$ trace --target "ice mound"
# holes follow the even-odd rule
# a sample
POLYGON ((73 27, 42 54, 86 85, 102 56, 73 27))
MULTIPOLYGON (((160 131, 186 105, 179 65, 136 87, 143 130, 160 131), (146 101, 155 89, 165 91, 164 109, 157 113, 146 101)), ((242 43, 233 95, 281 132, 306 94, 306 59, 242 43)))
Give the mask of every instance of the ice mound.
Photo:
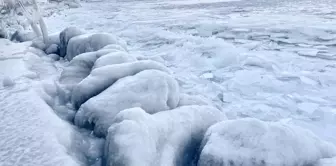
POLYGON ((131 76, 136 74, 144 70, 153 69, 168 72, 168 69, 163 65, 159 63, 152 61, 148 60, 146 61, 138 61, 126 63, 111 65, 105 66, 92 70, 89 76, 82 80, 79 84, 74 87, 73 91, 77 93, 72 93, 71 100, 72 103, 75 108, 79 108, 81 104, 82 104, 89 99, 103 91, 110 86, 119 79, 127 76, 131 76))
POLYGON ((120 52, 112 52, 99 58, 95 63, 93 69, 109 65, 118 64, 124 63, 137 61, 138 60, 134 57, 129 55, 128 53, 119 51, 120 52))
POLYGON ((152 115, 147 113, 139 107, 125 110, 119 113, 114 120, 112 125, 108 130, 108 134, 106 138, 105 149, 104 165, 149 166, 186 166, 194 164, 197 157, 198 149, 204 134, 208 127, 219 121, 226 119, 225 115, 215 108, 208 106, 184 106, 173 110, 160 112, 152 115))
POLYGON ((91 52, 99 50, 108 45, 113 44, 123 44, 123 42, 115 36, 105 33, 102 33, 98 34, 86 34, 77 36, 70 39, 67 46, 66 56, 65 56, 67 60, 71 60, 76 56, 82 53, 89 52, 91 52))
POLYGON ((61 57, 65 57, 66 53, 69 40, 74 37, 84 34, 85 33, 81 30, 75 27, 69 27, 65 29, 60 33, 59 37, 60 43, 60 55, 61 57))
POLYGON ((140 107, 150 114, 157 112, 175 108, 179 101, 179 89, 176 80, 169 75, 159 70, 145 70, 135 75, 126 77, 120 79, 104 91, 90 99, 82 105, 76 114, 74 122, 78 127, 93 128, 96 136, 106 136, 107 130, 110 126, 114 117, 121 111, 128 108, 136 107, 140 107))
POLYGON ((247 118, 245 119, 231 120, 218 123, 210 127, 206 133, 203 141, 202 142, 200 158, 198 162, 198 166, 236 165, 251 166, 303 166, 314 165, 319 159, 331 157, 336 154, 336 150, 335 146, 320 139, 311 132, 302 128, 293 125, 289 125, 282 122, 265 122, 255 119, 247 118))

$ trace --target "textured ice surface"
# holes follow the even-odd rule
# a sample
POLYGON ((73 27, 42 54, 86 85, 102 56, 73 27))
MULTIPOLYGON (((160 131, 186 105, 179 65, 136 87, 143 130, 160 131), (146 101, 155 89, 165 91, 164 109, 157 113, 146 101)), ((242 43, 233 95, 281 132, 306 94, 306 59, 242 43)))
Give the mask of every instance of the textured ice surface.
POLYGON ((208 127, 217 122, 226 119, 222 112, 210 106, 184 106, 169 111, 165 111, 150 115, 140 108, 132 108, 120 112, 114 120, 113 125, 109 128, 107 137, 106 138, 105 151, 106 165, 148 166, 187 166, 192 164, 197 157, 198 148, 201 142, 204 133, 208 127))
POLYGON ((168 69, 163 65, 154 61, 145 60, 143 61, 139 61, 119 64, 109 65, 94 69, 90 74, 90 75, 83 80, 77 85, 72 89, 77 93, 72 93, 71 100, 72 104, 77 108, 86 101, 92 97, 98 94, 110 86, 119 79, 127 76, 131 76, 140 72, 144 70, 150 69, 154 69, 163 71, 168 72, 168 69))
POLYGON ((336 147, 332 144, 324 141, 319 138, 310 131, 294 125, 289 125, 284 122, 265 122, 251 118, 244 119, 232 120, 217 123, 209 128, 202 143, 202 148, 200 158, 198 162, 198 166, 219 165, 244 165, 259 166, 263 165, 268 166, 303 166, 315 164, 319 159, 324 158, 332 157, 336 155, 336 147))
POLYGON ((76 114, 74 122, 78 127, 94 128, 94 133, 98 136, 106 136, 108 127, 112 124, 113 118, 121 111, 128 108, 136 107, 140 107, 147 112, 152 114, 157 112, 175 108, 179 101, 179 88, 177 82, 168 74, 158 70, 145 70, 133 76, 121 78, 107 89, 96 96, 91 98, 81 106, 76 114))

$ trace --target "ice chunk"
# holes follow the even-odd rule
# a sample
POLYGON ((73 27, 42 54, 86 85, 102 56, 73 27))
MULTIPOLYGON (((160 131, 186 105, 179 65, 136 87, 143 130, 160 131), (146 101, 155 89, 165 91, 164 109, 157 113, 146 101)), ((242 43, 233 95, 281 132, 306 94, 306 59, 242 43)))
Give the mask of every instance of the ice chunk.
POLYGON ((202 148, 198 166, 219 165, 252 165, 275 166, 301 166, 312 165, 322 158, 332 157, 336 154, 336 150, 335 146, 320 139, 311 132, 302 128, 282 122, 265 122, 256 119, 248 118, 244 119, 232 120, 218 123, 210 127, 206 133, 201 148, 202 148))
POLYGON ((75 27, 69 27, 65 29, 60 33, 59 37, 60 43, 60 55, 61 57, 65 57, 66 53, 69 40, 74 37, 84 34, 85 33, 81 30, 75 27))
POLYGON ((11 37, 11 41, 23 42, 30 41, 37 37, 35 33, 34 32, 24 31, 16 31, 11 37))
POLYGON ((8 87, 16 85, 15 84, 15 83, 10 77, 6 76, 7 77, 4 77, 2 82, 4 87, 8 87))
POLYGON ((160 63, 164 63, 165 60, 160 56, 137 56, 136 58, 139 60, 152 60, 160 63))
POLYGON ((35 38, 32 42, 31 47, 33 47, 41 50, 44 51, 51 45, 54 44, 59 45, 60 43, 59 38, 59 34, 57 33, 53 33, 55 34, 51 34, 48 36, 47 43, 44 43, 44 41, 42 37, 35 38))
POLYGON ((99 58, 97 60, 94 65, 93 69, 109 65, 118 64, 129 62, 133 62, 137 60, 136 58, 129 55, 128 53, 124 52, 112 52, 99 58))
POLYGON ((47 41, 48 43, 46 44, 50 45, 53 44, 60 45, 60 33, 55 33, 48 35, 48 40, 47 41))
POLYGON ((209 103, 212 103, 205 98, 201 96, 195 95, 181 94, 180 96, 180 100, 178 106, 195 105, 212 105, 209 103))
POLYGON ((59 54, 59 48, 57 44, 52 44, 45 50, 46 54, 59 54))
POLYGON ((73 85, 77 84, 90 74, 91 71, 97 59, 100 57, 115 51, 116 50, 105 49, 107 50, 101 50, 94 52, 90 52, 81 54, 75 57, 69 64, 62 73, 60 79, 60 83, 65 84, 73 84, 73 85))
POLYGON ((113 124, 108 130, 108 134, 106 138, 105 149, 105 165, 149 166, 187 166, 192 164, 196 158, 199 146, 203 137, 204 133, 208 127, 217 122, 226 119, 225 115, 220 111, 212 107, 206 106, 183 106, 170 111, 165 111, 150 115, 140 108, 133 108, 125 110, 119 113, 114 120, 113 124))
POLYGON ((121 46, 122 45, 114 44, 110 44, 106 46, 101 49, 114 49, 122 51, 127 51, 126 48, 121 46))
POLYGON ((44 41, 42 39, 38 38, 36 40, 35 38, 32 42, 31 47, 42 50, 43 52, 46 48, 47 50, 48 45, 44 43, 44 41))
MULTIPOLYGON (((122 78, 100 94, 90 99, 81 106, 75 117, 75 124, 81 127, 91 128, 94 127, 94 133, 98 136, 106 136, 107 130, 112 123, 113 118, 121 111, 128 108, 136 107, 140 107, 150 114, 174 108, 177 106, 179 99, 179 89, 176 80, 169 75, 158 70, 145 70, 133 76, 122 78)), ((100 82, 104 82, 101 79, 100 82)), ((80 92, 75 90, 74 92, 80 92)))
POLYGON ((119 79, 128 76, 134 75, 144 70, 150 69, 154 69, 163 71, 168 72, 167 68, 161 64, 156 62, 147 60, 148 61, 139 61, 127 63, 118 64, 105 66, 92 70, 89 76, 87 77, 74 87, 74 91, 77 93, 72 93, 71 101, 75 108, 79 108, 80 105, 92 97, 98 94, 107 88, 119 79))
POLYGON ((46 54, 43 50, 33 47, 28 47, 27 51, 32 53, 40 57, 42 57, 46 56, 46 54))
POLYGON ((55 54, 49 54, 48 56, 52 59, 56 61, 58 61, 60 59, 59 55, 55 54))
POLYGON ((81 35, 71 38, 68 43, 67 48, 66 55, 66 59, 70 61, 71 60, 76 56, 82 53, 96 51, 110 44, 119 44, 120 42, 118 38, 110 34, 102 33, 100 34, 91 34, 81 35))
POLYGON ((297 52, 300 56, 315 57, 316 57, 319 51, 320 50, 314 49, 305 49, 307 50, 302 50, 297 52))
POLYGON ((6 30, 2 29, 0 29, 0 38, 8 38, 8 32, 6 30))
POLYGON ((59 87, 60 94, 62 94, 60 99, 64 101, 69 101, 71 96, 71 94, 73 87, 83 80, 83 79, 89 75, 97 59, 112 52, 121 52, 117 50, 108 49, 104 49, 94 52, 84 53, 77 56, 70 62, 62 72, 59 81, 60 84, 59 87))

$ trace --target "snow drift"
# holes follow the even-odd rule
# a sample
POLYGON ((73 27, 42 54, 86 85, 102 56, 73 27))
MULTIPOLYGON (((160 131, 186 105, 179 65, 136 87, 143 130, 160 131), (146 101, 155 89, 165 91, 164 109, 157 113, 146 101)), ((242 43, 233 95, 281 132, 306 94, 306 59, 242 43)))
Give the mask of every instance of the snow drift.
POLYGON ((243 119, 224 121, 211 126, 206 133, 203 141, 202 142, 200 158, 198 162, 198 166, 236 165, 261 166, 303 166, 314 165, 319 159, 331 157, 336 155, 336 150, 335 146, 319 139, 319 138, 309 131, 296 126, 290 125, 280 122, 265 122, 255 119, 246 118, 248 119, 243 119))
POLYGON ((137 107, 125 110, 119 113, 113 121, 113 125, 109 128, 105 146, 105 159, 104 164, 109 166, 114 165, 141 166, 187 166, 193 164, 196 158, 199 145, 207 128, 213 124, 222 120, 226 119, 222 112, 210 106, 184 106, 169 111, 165 111, 150 115, 140 108, 137 107))
POLYGON ((136 107, 140 107, 150 114, 157 112, 175 108, 179 101, 179 89, 176 80, 166 73, 156 70, 145 70, 133 76, 125 77, 120 79, 100 94, 90 99, 81 106, 76 114, 74 122, 78 127, 93 128, 96 136, 106 136, 107 130, 110 126, 114 117, 121 111, 128 108, 136 107))
POLYGON ((74 131, 72 127, 55 115, 52 109, 34 92, 24 89, 18 89, 16 86, 13 90, 5 89, 0 91, 0 112, 1 122, 4 124, 0 131, 1 140, 0 141, 0 165, 7 166, 15 165, 16 166, 52 166, 78 166, 83 164, 70 155, 72 152, 69 148, 71 144, 71 140, 74 135, 74 131))

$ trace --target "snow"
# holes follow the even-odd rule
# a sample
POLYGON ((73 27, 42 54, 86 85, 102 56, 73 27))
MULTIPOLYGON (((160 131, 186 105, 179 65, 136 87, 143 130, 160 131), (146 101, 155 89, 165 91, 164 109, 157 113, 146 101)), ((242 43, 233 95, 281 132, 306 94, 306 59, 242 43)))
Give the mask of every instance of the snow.
POLYGON ((265 165, 280 166, 284 165, 289 166, 294 166, 298 165, 302 166, 307 165, 312 165, 318 161, 319 159, 333 157, 336 153, 336 147, 330 143, 322 140, 310 131, 294 125, 289 125, 284 122, 265 122, 251 118, 243 119, 224 121, 211 126, 206 133, 201 146, 202 150, 198 164, 199 166, 212 165, 265 165))
POLYGON ((106 138, 105 151, 106 165, 151 166, 159 165, 172 166, 183 166, 192 164, 194 157, 197 155, 198 145, 201 141, 204 133, 208 127, 217 122, 226 119, 222 112, 210 106, 184 106, 168 111, 160 112, 152 115, 145 112, 145 111, 138 107, 127 109, 119 113, 115 118, 113 124, 108 130, 108 134, 106 138))
POLYGON ((90 99, 82 105, 77 112, 74 121, 77 126, 82 127, 90 128, 94 127, 93 132, 98 136, 106 136, 107 130, 112 123, 113 118, 121 111, 128 108, 136 107, 140 107, 147 112, 152 114, 157 112, 175 108, 179 101, 179 90, 177 82, 169 74, 156 70, 144 70, 133 76, 121 78, 105 90, 90 99))
POLYGON ((153 69, 160 70, 168 73, 168 69, 163 65, 154 61, 144 60, 145 61, 140 61, 118 64, 110 65, 97 68, 91 71, 90 75, 84 79, 78 84, 74 87, 73 91, 77 93, 72 93, 71 100, 72 103, 75 108, 79 108, 79 106, 92 97, 98 94, 106 89, 114 83, 119 79, 127 76, 131 76, 136 74, 144 70, 153 69))
POLYGON ((7 124, 2 127, 0 134, 1 138, 0 145, 1 143, 0 156, 1 156, 0 163, 4 166, 16 165, 33 166, 37 165, 46 166, 52 165, 67 166, 79 166, 80 162, 75 160, 68 152, 67 147, 71 142, 71 138, 74 130, 67 124, 58 118, 50 107, 33 92, 18 88, 11 90, 1 90, 0 103, 1 106, 0 111, 0 115, 2 118, 2 123, 7 124))

